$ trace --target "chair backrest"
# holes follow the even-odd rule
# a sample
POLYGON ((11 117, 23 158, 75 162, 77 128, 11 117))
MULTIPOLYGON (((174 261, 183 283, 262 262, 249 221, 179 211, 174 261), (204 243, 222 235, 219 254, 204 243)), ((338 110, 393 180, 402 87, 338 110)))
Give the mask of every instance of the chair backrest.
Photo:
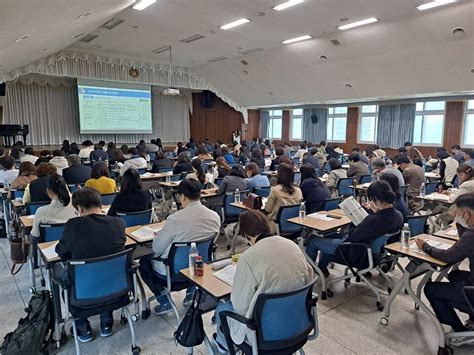
POLYGON ((21 165, 21 161, 17 161, 17 160, 13 163, 15 164, 15 168, 18 169, 19 169, 21 165))
POLYGON ((158 173, 171 172, 173 171, 173 167, 158 167, 157 170, 158 173))
POLYGON ((324 171, 328 172, 328 174, 331 170, 331 167, 329 163, 327 161, 324 166, 324 171))
POLYGON ((145 168, 140 168, 138 170, 137 168, 137 172, 140 174, 138 175, 142 175, 145 174, 147 169, 145 168))
POLYGON ((257 299, 254 310, 253 315, 256 325, 257 344, 259 350, 275 351, 279 350, 290 349, 299 344, 305 343, 309 335, 315 326, 316 322, 313 315, 311 302, 312 296, 312 291, 315 281, 297 290, 283 293, 271 293, 260 294, 257 299))
POLYGON ((134 291, 133 285, 131 268, 133 249, 129 248, 121 252, 107 256, 90 259, 80 260, 71 260, 68 264, 68 270, 71 277, 72 286, 69 290, 69 304, 79 307, 91 307, 97 305, 108 303, 126 296, 130 291, 134 291))
POLYGON ((152 209, 147 209, 147 210, 135 212, 128 212, 124 213, 120 212, 117 212, 117 216, 121 217, 125 222, 127 227, 135 226, 140 225, 146 225, 150 223, 151 223, 152 213, 152 209))
POLYGON ((115 193, 103 194, 101 196, 101 201, 102 205, 111 205, 115 198, 118 193, 117 192, 113 192, 115 193))
POLYGON ((149 152, 148 155, 150 159, 150 161, 154 162, 153 161, 156 159, 156 152, 149 152))
POLYGON ((460 183, 459 176, 456 174, 452 181, 452 185, 457 188, 459 187, 460 183))
POLYGON ((59 223, 61 224, 40 224, 39 228, 40 234, 40 238, 41 242, 45 242, 56 241, 60 240, 62 238, 65 224, 63 223, 59 223))
POLYGON ((370 183, 372 180, 372 176, 370 175, 364 175, 360 176, 358 183, 361 184, 370 183))
POLYGON ((24 190, 16 189, 10 189, 12 199, 19 199, 23 198, 24 192, 24 190))
POLYGON ((261 197, 267 197, 269 196, 271 187, 269 186, 267 187, 255 187, 254 189, 254 193, 261 197))
POLYGON ((78 189, 84 186, 84 184, 68 184, 69 191, 72 193, 76 192, 78 189))
POLYGON ((180 271, 189 267, 189 251, 192 242, 196 243, 196 246, 198 250, 198 254, 202 257, 203 262, 206 263, 212 261, 212 252, 214 241, 218 235, 214 234, 210 236, 203 238, 199 240, 195 240, 191 242, 176 242, 171 244, 170 250, 168 256, 168 263, 170 267, 170 274, 171 280, 176 281, 181 281, 185 280, 183 276, 181 276, 180 271))
POLYGON ((181 179, 181 174, 177 174, 173 175, 170 175, 170 181, 180 181, 181 179))
POLYGON ((427 182, 425 185, 425 193, 428 194, 434 193, 436 190, 436 185, 439 183, 435 182, 427 182))
POLYGON ((341 201, 341 198, 339 197, 335 197, 337 198, 333 198, 325 199, 322 209, 324 211, 330 211, 338 208, 341 201))
POLYGON ((25 206, 27 215, 34 215, 39 207, 45 206, 51 203, 49 202, 51 201, 42 201, 40 202, 31 202, 26 204, 25 206))
POLYGON ((214 181, 217 186, 221 186, 223 182, 223 178, 216 178, 215 181, 214 181))
POLYGON ((354 191, 353 190, 353 189, 349 187, 353 184, 354 180, 353 178, 340 178, 337 183, 337 187, 338 195, 341 196, 353 196, 354 191))
POLYGON ((299 212, 300 204, 295 204, 293 205, 281 206, 278 211, 276 218, 278 227, 278 231, 279 235, 283 236, 287 236, 295 233, 302 232, 302 226, 286 221, 290 218, 299 217, 299 212))
POLYGON ((406 221, 410 227, 411 235, 414 236, 425 233, 425 226, 429 215, 417 215, 415 216, 407 216, 406 221))
MULTIPOLYGON (((225 194, 224 205, 223 204, 224 212, 224 217, 225 219, 238 217, 243 210, 240 208, 235 207, 230 204, 235 201, 235 197, 234 192, 229 192, 225 194)), ((243 190, 241 191, 240 192, 240 200, 243 201, 245 200, 249 191, 247 190, 243 190)))

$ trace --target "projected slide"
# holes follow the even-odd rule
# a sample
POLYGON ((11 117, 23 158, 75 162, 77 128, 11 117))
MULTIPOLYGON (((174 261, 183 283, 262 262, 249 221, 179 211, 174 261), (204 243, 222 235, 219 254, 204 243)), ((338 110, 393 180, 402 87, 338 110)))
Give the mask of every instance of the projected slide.
POLYGON ((151 86, 120 83, 106 82, 86 80, 78 80, 78 89, 80 124, 80 133, 84 134, 119 133, 117 134, 152 133, 151 86))

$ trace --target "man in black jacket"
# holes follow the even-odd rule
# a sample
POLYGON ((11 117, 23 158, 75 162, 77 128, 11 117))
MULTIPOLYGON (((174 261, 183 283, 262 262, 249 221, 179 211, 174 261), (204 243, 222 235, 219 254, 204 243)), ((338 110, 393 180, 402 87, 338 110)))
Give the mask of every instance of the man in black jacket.
MULTIPOLYGON (((474 286, 474 193, 470 193, 459 196, 455 201, 456 211, 456 225, 458 230, 459 240, 447 250, 440 249, 430 246, 426 241, 421 238, 416 238, 416 244, 431 256, 448 264, 454 264, 462 261, 467 258, 470 260, 470 271, 457 270, 450 272, 448 276, 449 282, 431 282, 426 285, 424 291, 437 317, 441 323, 451 326, 454 332, 462 332, 474 330, 474 314, 470 314, 470 319, 464 325, 460 320, 455 309, 469 314, 471 310, 463 292, 463 287, 468 286, 474 286)), ((474 337, 455 336, 450 339, 450 344, 458 346, 474 342, 474 337)))
POLYGON ((63 177, 68 184, 84 184, 87 180, 91 178, 91 171, 92 171, 91 167, 81 164, 81 160, 79 156, 75 154, 72 154, 67 157, 68 162, 70 167, 63 169, 63 177))
MULTIPOLYGON (((78 212, 80 216, 69 220, 65 225, 63 236, 55 248, 62 261, 95 258, 110 255, 123 251, 126 239, 125 232, 125 222, 119 217, 115 217, 104 215, 101 210, 101 196, 97 190, 90 188, 81 188, 72 195, 72 203, 74 207, 78 212)), ((90 342, 93 338, 92 331, 88 319, 78 319, 76 322, 79 340, 82 342, 90 342)), ((100 315, 101 321, 101 336, 106 337, 112 335, 113 317, 112 312, 107 312, 100 315)))

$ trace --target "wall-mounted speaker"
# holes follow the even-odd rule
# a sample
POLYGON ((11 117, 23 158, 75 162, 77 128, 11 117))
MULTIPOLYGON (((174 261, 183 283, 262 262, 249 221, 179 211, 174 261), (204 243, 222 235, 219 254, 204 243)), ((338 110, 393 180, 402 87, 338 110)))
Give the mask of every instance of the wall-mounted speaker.
POLYGON ((6 83, 0 83, 0 96, 5 96, 6 88, 6 83))
POLYGON ((318 116, 316 115, 312 115, 311 118, 312 124, 317 124, 318 122, 318 116))

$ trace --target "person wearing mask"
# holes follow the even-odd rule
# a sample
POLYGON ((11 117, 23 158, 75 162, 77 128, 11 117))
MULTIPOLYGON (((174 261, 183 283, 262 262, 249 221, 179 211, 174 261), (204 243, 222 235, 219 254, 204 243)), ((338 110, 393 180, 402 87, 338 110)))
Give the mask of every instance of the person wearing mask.
POLYGON ((53 151, 53 158, 48 162, 51 164, 55 166, 57 170, 58 174, 62 176, 62 171, 69 166, 68 163, 67 159, 65 158, 64 153, 63 151, 58 149, 53 151))
POLYGON ((178 159, 176 165, 175 165, 173 170, 173 174, 180 174, 184 172, 192 172, 193 168, 190 159, 189 152, 187 151, 183 151, 178 155, 178 159))
POLYGON ((67 158, 68 163, 69 167, 64 169, 63 170, 63 176, 67 184, 84 184, 87 180, 91 178, 92 167, 81 164, 81 160, 79 155, 74 154, 70 154, 67 158))
POLYGON ((69 155, 70 153, 71 148, 70 143, 68 140, 64 140, 62 145, 60 149, 64 152, 65 156, 69 155))
POLYGON ((464 153, 459 145, 456 144, 451 147, 452 154, 454 159, 458 161, 459 165, 460 164, 464 163, 464 153))
POLYGON ((32 202, 39 202, 50 201, 50 198, 47 192, 49 177, 58 173, 56 167, 51 164, 47 163, 42 163, 37 166, 37 178, 32 181, 26 186, 25 191, 23 197, 23 203, 26 204, 32 202))
POLYGON ((416 211, 423 207, 423 203, 415 198, 420 194, 420 187, 425 181, 425 177, 423 169, 417 165, 412 163, 408 157, 404 155, 401 155, 396 158, 396 163, 401 170, 404 178, 404 183, 407 188, 407 192, 409 207, 412 211, 416 211))
POLYGON ((94 149, 93 143, 89 140, 87 140, 82 143, 83 148, 79 151, 79 155, 81 159, 88 160, 90 156, 91 153, 94 149))
POLYGON ((251 160, 249 161, 256 163, 259 168, 264 168, 265 166, 265 161, 264 157, 263 157, 260 149, 258 148, 253 148, 251 151, 251 160))
POLYGON ((25 150, 25 154, 20 160, 21 163, 26 162, 30 162, 34 164, 35 164, 38 159, 39 158, 34 155, 34 149, 31 147, 26 147, 25 150))
MULTIPOLYGON (((101 210, 101 197, 98 191, 91 188, 81 188, 72 195, 72 204, 74 208, 78 213, 79 217, 69 219, 65 225, 63 236, 56 247, 56 251, 62 261, 86 259, 96 258, 114 254, 123 251, 126 240, 125 231, 125 223, 122 218, 103 214, 101 210)), ((92 330, 88 318, 76 320, 77 331, 79 340, 84 343, 93 340, 92 330)), ((100 331, 101 337, 106 337, 111 335, 114 321, 112 311, 100 314, 100 331)))
POLYGON ((366 175, 370 175, 368 168, 368 165, 361 161, 360 158, 360 154, 356 153, 352 153, 351 155, 350 153, 348 160, 349 164, 349 168, 347 171, 347 177, 352 177, 356 178, 357 181, 359 181, 360 177, 366 175))
POLYGON ((474 167, 474 150, 472 149, 464 149, 463 151, 464 155, 464 160, 466 165, 467 164, 473 167, 474 167))
POLYGON ((121 189, 113 201, 107 214, 113 216, 117 214, 117 212, 127 213, 144 211, 152 208, 152 202, 150 192, 146 189, 144 189, 140 176, 137 171, 133 169, 129 169, 124 174, 121 181, 121 189))
POLYGON ((280 146, 276 148, 275 152, 276 158, 271 161, 270 168, 271 171, 276 171, 277 168, 280 163, 280 158, 285 155, 285 151, 283 147, 280 146))
POLYGON ((218 178, 223 178, 229 174, 231 169, 231 167, 230 167, 222 156, 218 156, 216 160, 218 174, 218 178))
POLYGON ((147 169, 147 162, 145 158, 139 155, 138 149, 133 147, 129 149, 130 158, 126 160, 123 164, 120 169, 120 176, 124 176, 122 175, 129 169, 147 169))
POLYGON ((98 144, 94 146, 94 149, 90 154, 89 160, 92 162, 101 161, 105 161, 109 159, 109 157, 106 151, 104 151, 102 146, 98 144))
POLYGON ((186 178, 191 178, 196 180, 199 181, 201 185, 201 189, 208 188, 208 184, 209 185, 213 186, 214 177, 213 174, 206 174, 206 173, 203 168, 203 164, 199 158, 194 158, 191 163, 193 171, 186 176, 186 178))
POLYGON ((358 226, 353 229, 346 235, 336 234, 322 238, 318 237, 311 238, 306 250, 307 255, 315 261, 319 251, 321 254, 318 265, 326 277, 330 275, 327 268, 332 256, 335 255, 338 246, 342 243, 369 243, 375 239, 383 235, 396 233, 403 227, 403 217, 400 212, 395 209, 393 205, 396 197, 389 184, 385 181, 376 181, 370 185, 367 191, 367 196, 369 200, 369 207, 373 214, 369 214, 358 226))
POLYGON ((62 177, 57 174, 55 174, 48 176, 47 188, 46 191, 51 201, 49 205, 43 206, 38 208, 34 216, 32 229, 30 234, 35 237, 40 237, 40 224, 56 224, 65 223, 72 218, 77 217, 76 211, 70 203, 71 198, 66 183, 62 177))
MULTIPOLYGON (((415 238, 416 245, 430 256, 451 265, 461 262, 467 258, 470 264, 470 271, 458 270, 451 271, 448 275, 449 282, 430 282, 425 285, 424 290, 425 295, 431 305, 436 316, 441 323, 450 326, 453 332, 465 332, 474 330, 474 314, 471 313, 471 309, 463 292, 463 288, 467 286, 474 286, 474 193, 468 193, 457 198, 455 202, 456 214, 455 220, 459 238, 451 247, 445 250, 431 246, 427 241, 422 238, 415 238), (470 314, 469 320, 463 324, 457 315, 456 310, 470 314)), ((450 344, 457 346, 474 343, 474 338, 460 335, 450 338, 450 344)))
POLYGON ((16 179, 19 173, 18 169, 15 168, 15 162, 14 158, 10 155, 11 156, 6 156, 2 158, 2 162, 1 164, 5 170, 0 170, 0 184, 1 184, 6 188, 10 187, 11 183, 16 179))
POLYGON ((459 196, 470 193, 474 193, 474 169, 472 166, 465 164, 461 164, 457 169, 457 174, 459 178, 459 184, 460 184, 458 189, 452 189, 444 193, 449 194, 449 202, 454 202, 459 196))
POLYGON ((301 177, 301 181, 300 188, 302 193, 306 208, 306 213, 309 214, 320 211, 322 210, 325 200, 330 198, 330 192, 327 186, 317 177, 316 172, 313 166, 309 164, 305 164, 300 167, 301 177))
POLYGON ((399 186, 404 186, 405 182, 402 174, 399 169, 396 168, 392 166, 387 166, 384 160, 380 159, 374 159, 372 162, 373 172, 372 170, 372 175, 377 177, 379 178, 384 175, 389 174, 396 176, 399 182, 399 186))
POLYGON ((35 166, 30 162, 21 163, 18 175, 12 182, 10 185, 10 188, 13 189, 23 190, 33 181, 37 179, 37 170, 35 166))
POLYGON ((222 183, 216 192, 217 196, 223 196, 227 193, 231 192, 235 192, 236 189, 239 189, 239 191, 247 190, 248 186, 247 184, 245 172, 242 166, 237 164, 230 169, 229 175, 225 176, 222 183))
POLYGON ((160 150, 156 153, 156 157, 153 162, 152 169, 152 173, 157 173, 159 170, 159 168, 170 168, 172 167, 172 163, 170 159, 166 156, 162 150, 160 150))
MULTIPOLYGON (((153 256, 167 259, 169 252, 172 243, 181 242, 189 242, 198 241, 219 233, 221 224, 219 215, 201 204, 200 183, 194 179, 185 179, 178 186, 177 191, 182 208, 168 217, 163 227, 159 233, 159 237, 154 238, 152 247, 154 255, 143 257, 140 261, 140 273, 143 280, 155 295, 159 304, 152 311, 157 315, 164 315, 173 311, 166 296, 160 296, 167 283, 167 278, 166 267, 161 261, 151 260, 153 256)), ((192 287, 187 289, 185 298, 183 303, 186 307, 192 303, 194 288, 192 287)))
POLYGON ((347 170, 343 169, 339 160, 335 158, 331 158, 328 162, 329 165, 331 170, 328 174, 326 185, 329 188, 333 195, 334 195, 335 192, 337 196, 337 194, 336 190, 338 182, 341 178, 347 178, 347 170))
MULTIPOLYGON (((279 236, 272 236, 271 229, 266 217, 262 212, 254 210, 246 210, 239 215, 240 232, 248 239, 250 247, 240 255, 233 283, 230 301, 218 303, 215 313, 217 333, 213 334, 213 339, 220 353, 226 353, 227 349, 219 314, 223 311, 231 311, 248 318, 252 318, 256 301, 260 294, 289 292, 300 289, 313 281, 315 276, 301 249, 292 241, 279 236)), ((234 343, 239 344, 246 342, 256 348, 254 332, 245 325, 237 322, 229 322, 231 336, 234 343)))
POLYGON ((91 178, 85 182, 85 187, 90 187, 96 189, 101 194, 108 194, 113 193, 117 191, 115 179, 114 181, 110 176, 108 168, 105 162, 98 162, 93 166, 91 174, 91 178))
POLYGON ((356 146, 352 148, 352 154, 358 154, 361 161, 368 166, 369 164, 369 160, 367 156, 362 152, 361 151, 360 147, 356 146))
POLYGON ((247 187, 249 191, 253 191, 255 187, 269 187, 270 183, 268 177, 259 173, 259 169, 257 165, 253 162, 249 162, 245 167, 245 171, 247 176, 247 187))
POLYGON ((204 146, 200 146, 197 151, 198 157, 201 161, 209 160, 213 160, 213 158, 212 156, 207 150, 204 146))
POLYGON ((294 170, 289 164, 281 163, 278 168, 277 180, 276 185, 271 188, 265 208, 265 210, 271 222, 272 231, 276 231, 276 219, 279 208, 283 206, 301 203, 303 197, 299 187, 294 186, 294 170))
POLYGON ((437 157, 439 161, 439 174, 442 182, 451 183, 456 175, 456 171, 459 166, 458 161, 452 157, 444 150, 437 152, 437 157))
POLYGON ((405 200, 401 195, 400 191, 400 187, 398 179, 394 174, 383 174, 379 176, 379 181, 386 181, 390 186, 396 197, 393 203, 394 208, 402 214, 404 221, 405 221, 409 214, 407 206, 405 200))

